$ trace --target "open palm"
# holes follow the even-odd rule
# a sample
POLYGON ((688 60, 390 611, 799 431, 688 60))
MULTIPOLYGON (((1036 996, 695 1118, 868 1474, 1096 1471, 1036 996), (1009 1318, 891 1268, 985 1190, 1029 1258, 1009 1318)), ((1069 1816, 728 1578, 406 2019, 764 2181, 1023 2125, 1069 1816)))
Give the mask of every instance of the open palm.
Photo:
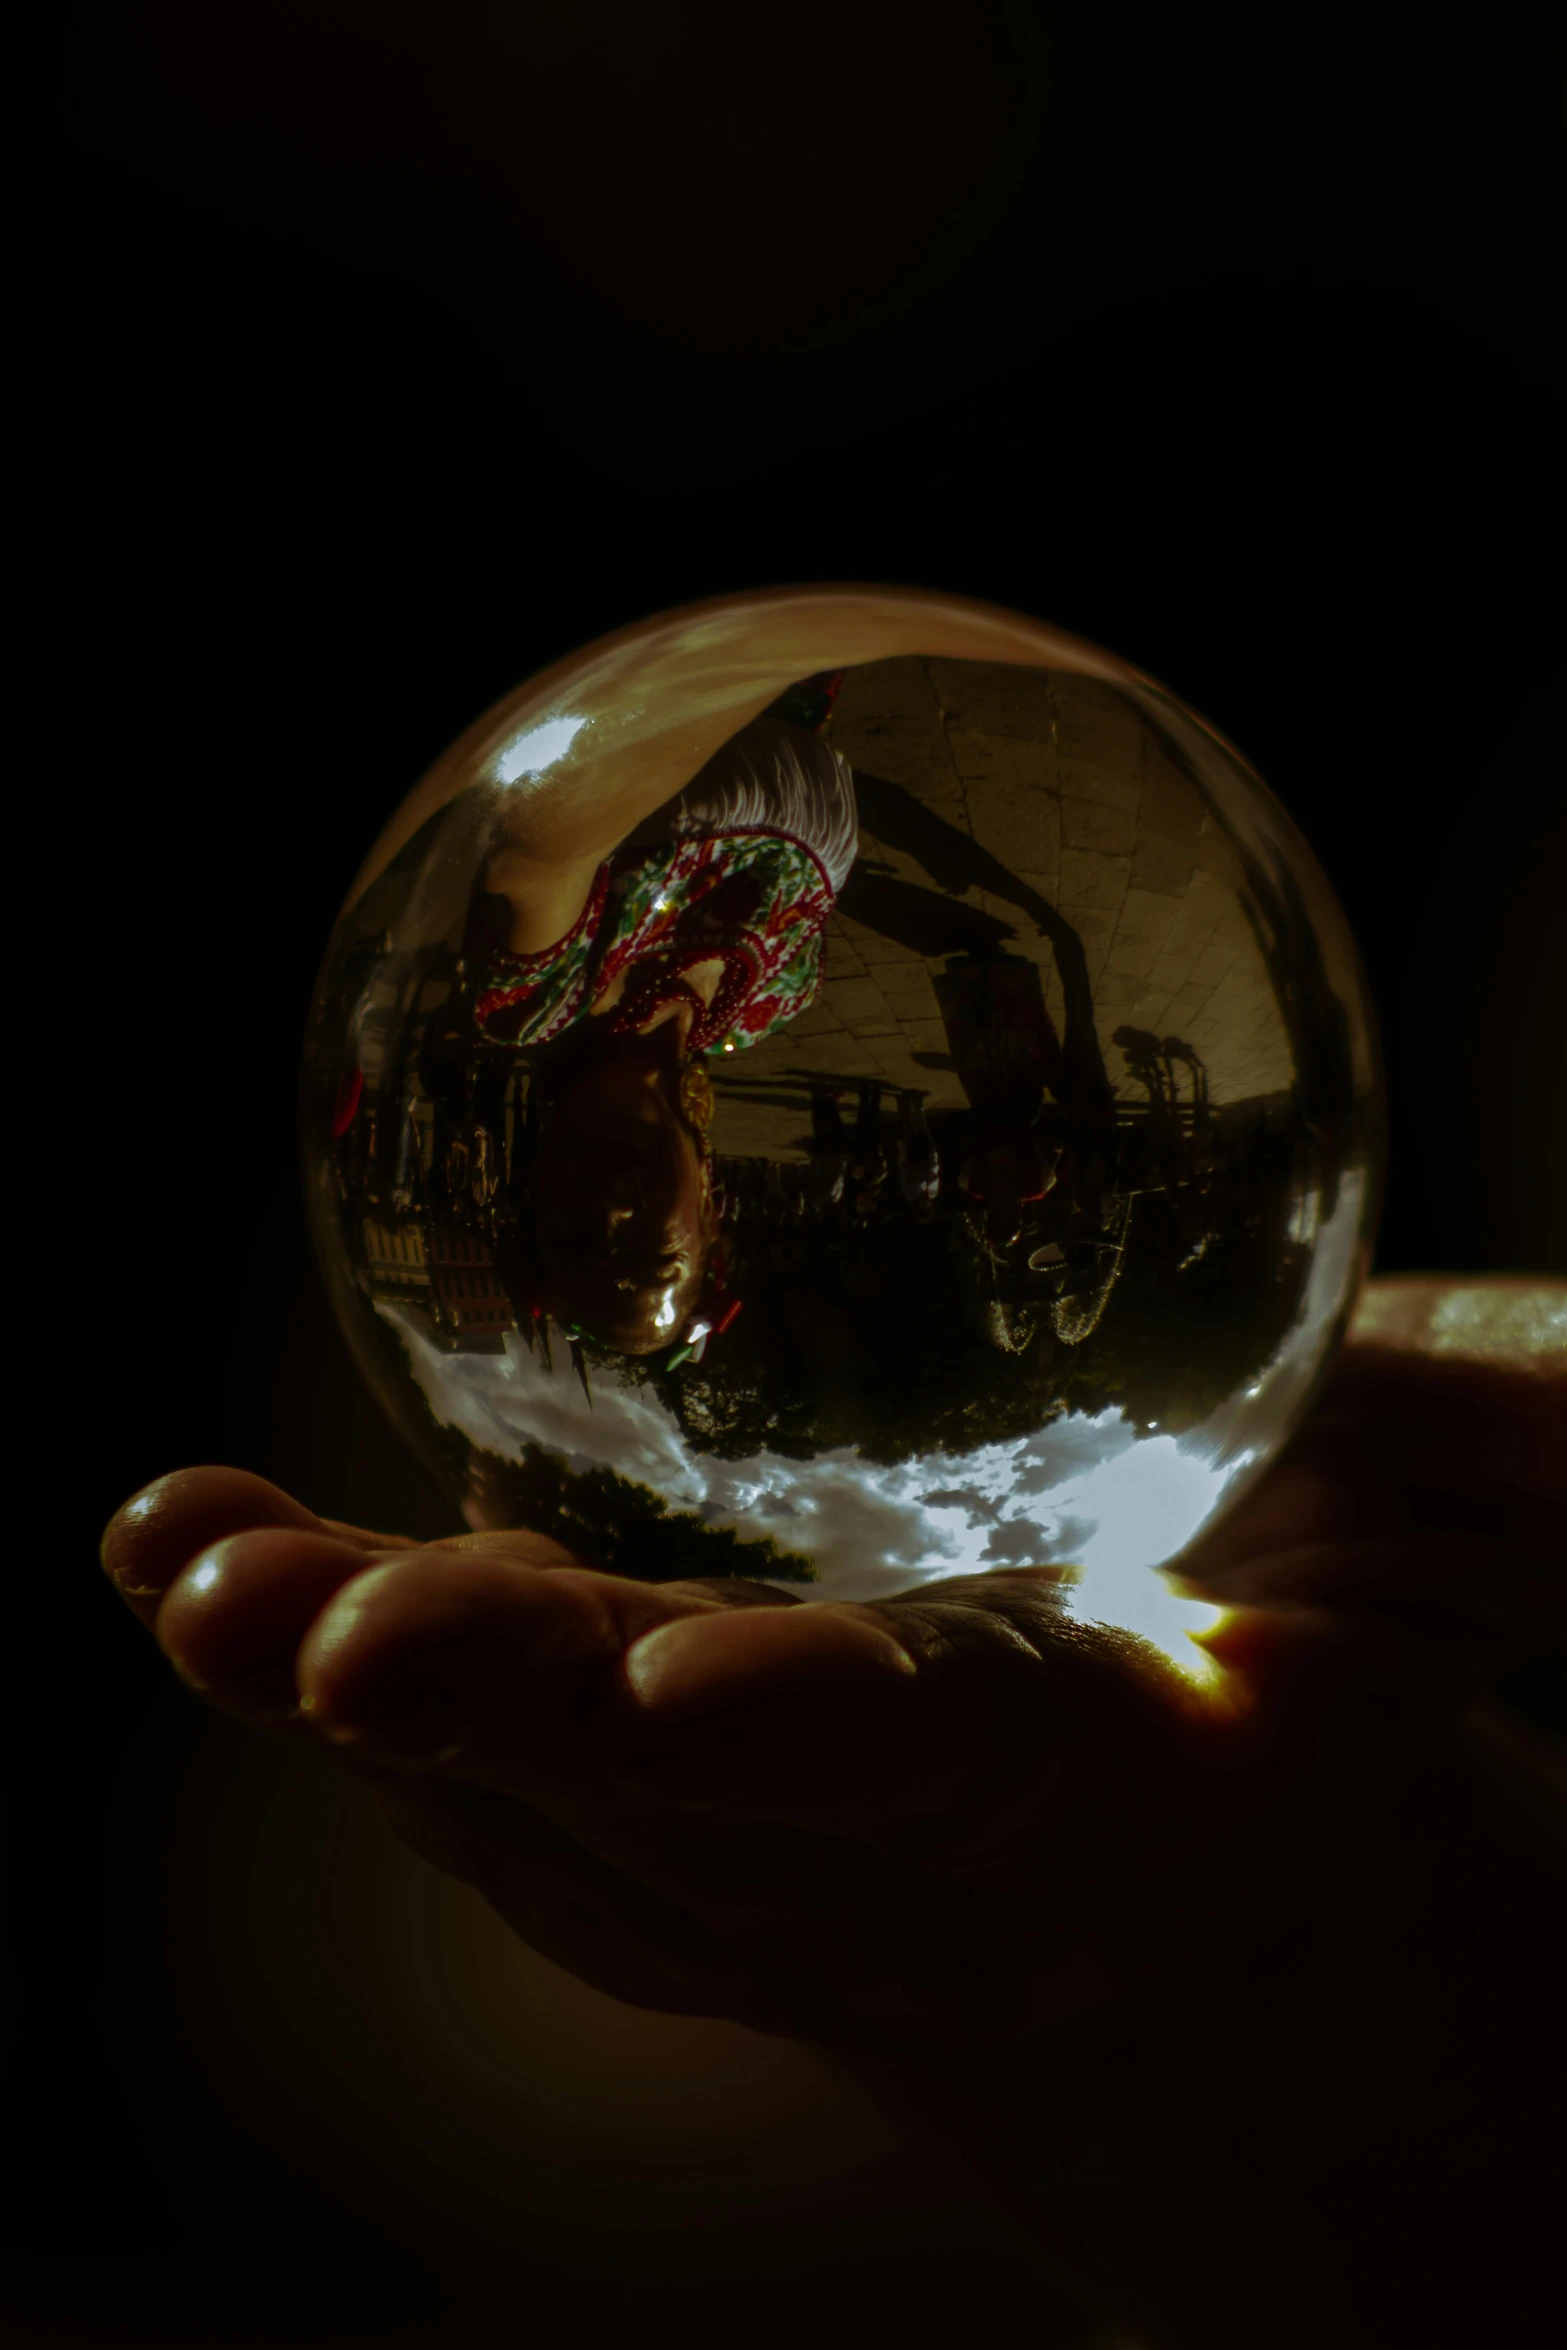
POLYGON ((1215 1697, 1130 1636, 1076 1621, 1061 1570, 1010 1571, 947 1581, 874 1606, 833 1605, 726 1579, 648 1586, 593 1572, 527 1531, 419 1546, 325 1521, 257 1477, 217 1467, 175 1472, 125 1504, 104 1537, 105 1567, 185 1678, 216 1706, 321 1748, 364 1782, 417 1850, 478 1889, 528 1942, 606 1992, 651 2007, 721 2016, 850 2048, 1009 2038, 1153 1980, 1222 1973, 1296 1916, 1394 1894, 1425 1848, 1411 1829, 1429 1766, 1465 1705, 1510 1667, 1562 1642, 1567 1610, 1567 1284, 1374 1284, 1357 1331, 1304 1433, 1269 1477, 1183 1565, 1193 1584, 1232 1609, 1207 1642, 1224 1669, 1215 1697))

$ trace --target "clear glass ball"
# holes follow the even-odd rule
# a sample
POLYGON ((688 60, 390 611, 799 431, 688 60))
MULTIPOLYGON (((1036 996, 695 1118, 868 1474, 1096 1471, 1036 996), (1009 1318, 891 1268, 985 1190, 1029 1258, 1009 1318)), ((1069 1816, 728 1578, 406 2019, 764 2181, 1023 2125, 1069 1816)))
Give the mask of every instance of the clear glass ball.
POLYGON ((301 1136, 312 1229, 336 1314, 374 1392, 470 1527, 542 1527, 586 1563, 639 1578, 745 1574, 825 1598, 879 1598, 940 1577, 1065 1564, 1086 1614, 1137 1626, 1168 1568, 1265 1467, 1301 1420, 1343 1333, 1368 1264, 1382 1177, 1381 1090, 1373 1021, 1353 940, 1320 868, 1279 803, 1214 728, 1125 661, 1022 615, 940 593, 830 585, 741 595, 650 617, 555 664, 478 720, 393 814, 354 883, 325 955, 304 1051, 301 1136))

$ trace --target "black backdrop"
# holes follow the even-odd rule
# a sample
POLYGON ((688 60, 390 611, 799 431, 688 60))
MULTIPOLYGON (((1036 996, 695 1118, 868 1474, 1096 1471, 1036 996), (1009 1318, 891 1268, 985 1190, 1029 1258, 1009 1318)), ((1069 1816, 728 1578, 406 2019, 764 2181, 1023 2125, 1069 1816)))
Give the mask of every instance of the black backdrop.
MULTIPOLYGON (((294 1484, 325 1511, 436 1532, 444 1514, 385 1438, 323 1316, 294 1191, 294 1057, 316 960, 345 886, 382 819, 453 732, 532 668, 647 610, 734 588, 837 577, 948 587, 1037 613, 1130 655, 1236 739, 1304 824, 1360 936, 1385 1027, 1394 1147, 1382 1266, 1567 1270, 1567 952, 1561 939, 1565 192, 1554 11, 1484 9, 1441 41, 1402 10, 1331 0, 1304 19, 1146 6, 791 7, 743 57, 728 8, 403 7, 70 0, 34 22, 30 114, 10 210, 18 301, 10 437, 23 754, 12 789, 13 1021, 13 1337, 23 1336, 20 1597, 39 1627, 12 1677, 15 1849, 14 2298, 38 2340, 95 2307, 117 2341, 137 2322, 232 2327, 331 2306, 340 2326, 439 2303, 443 2287, 371 2217, 336 2235, 208 2085, 201 2156, 131 2096, 104 1999, 129 1815, 143 1815, 158 1756, 210 1752, 91 1565, 97 1528, 123 1494, 181 1460, 233 1458, 294 1484)), ((906 2271, 913 2239, 893 2222, 836 2253, 835 2292, 906 2271)), ((635 2260, 595 2237, 582 2200, 600 2294, 636 2305, 635 2260)), ((746 2254, 756 2275, 799 2267, 799 2228, 746 2254)), ((202 2073, 196 2027, 158 2052, 172 2079, 202 2073)), ((948 2210, 952 2293, 974 2244, 948 2210)), ((940 2303, 929 2273, 886 2323, 940 2303)), ((699 2266, 702 2211, 676 2219, 699 2266)))

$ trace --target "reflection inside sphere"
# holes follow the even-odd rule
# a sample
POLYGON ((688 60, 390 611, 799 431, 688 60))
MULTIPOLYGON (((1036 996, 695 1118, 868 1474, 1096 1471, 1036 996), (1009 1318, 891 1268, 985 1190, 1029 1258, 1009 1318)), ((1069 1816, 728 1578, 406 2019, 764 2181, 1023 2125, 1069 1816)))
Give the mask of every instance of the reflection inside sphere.
POLYGON ((639 696, 593 676, 506 738, 504 708, 411 808, 339 922, 317 995, 304 1067, 305 1156, 315 1232, 338 1314, 383 1403, 473 1525, 541 1525, 594 1564, 649 1577, 735 1572, 864 1599, 941 1575, 1071 1561, 1100 1596, 1176 1556, 1293 1429, 1338 1338, 1364 1267, 1378 1174, 1378 1080, 1358 964, 1326 885, 1283 814, 1230 748, 1168 694, 1066 638, 1055 659, 973 659, 909 649, 762 680, 733 726, 695 648, 639 696))

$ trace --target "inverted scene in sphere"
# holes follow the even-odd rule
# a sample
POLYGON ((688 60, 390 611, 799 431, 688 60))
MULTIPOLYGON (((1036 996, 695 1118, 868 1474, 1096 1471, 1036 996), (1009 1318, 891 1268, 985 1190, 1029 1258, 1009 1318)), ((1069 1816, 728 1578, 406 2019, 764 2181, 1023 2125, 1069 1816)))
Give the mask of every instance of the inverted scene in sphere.
POLYGON ((1374 1043, 1356 956, 1330 891, 1291 822, 1227 743, 1165 691, 1101 650, 986 606, 893 590, 822 588, 735 599, 653 619, 559 665, 482 719, 392 818, 336 926, 314 1005, 303 1073, 304 1153, 313 1227, 337 1315, 374 1390, 471 1526, 541 1526, 590 1563, 637 1576, 747 1573, 830 1597, 873 1598, 940 1576, 1072 1562, 1097 1614, 1132 1621, 1114 1594, 1179 1554, 1272 1458, 1309 1401, 1363 1278, 1376 1202, 1381 1127, 1374 1043))

